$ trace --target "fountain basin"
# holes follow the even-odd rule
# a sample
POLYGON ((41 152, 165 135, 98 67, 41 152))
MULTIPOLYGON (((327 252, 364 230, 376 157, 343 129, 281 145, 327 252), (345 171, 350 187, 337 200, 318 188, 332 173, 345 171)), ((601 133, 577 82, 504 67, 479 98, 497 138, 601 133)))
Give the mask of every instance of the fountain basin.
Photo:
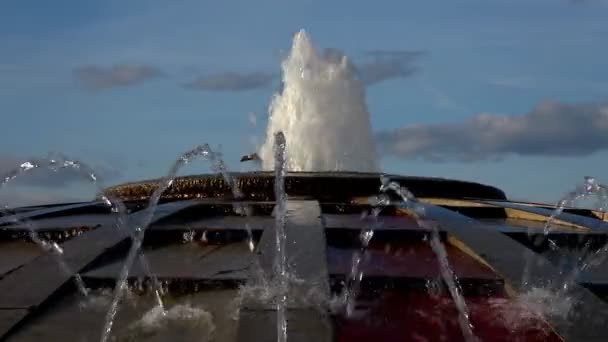
MULTIPOLYGON (((297 276, 292 282, 293 295, 288 303, 288 340, 365 341, 369 340, 390 341, 460 339, 456 310, 447 292, 442 289, 437 261, 428 243, 430 232, 401 209, 388 206, 379 218, 384 224, 376 230, 363 266, 363 278, 354 316, 348 318, 331 310, 331 300, 338 294, 349 271, 350 256, 359 249, 358 234, 366 224, 360 217, 361 212, 370 208, 359 199, 376 194, 379 183, 378 174, 342 173, 290 173, 286 179, 288 202, 295 206, 287 224, 289 267, 297 276), (298 206, 315 210, 299 212, 298 206)), ((273 234, 274 178, 268 172, 235 175, 245 197, 238 202, 251 208, 252 217, 234 211, 235 200, 221 178, 211 175, 181 177, 169 188, 146 235, 143 250, 154 272, 166 287, 165 301, 169 307, 190 304, 211 314, 213 325, 197 324, 187 326, 188 330, 207 329, 210 340, 221 341, 276 340, 275 316, 270 303, 256 302, 262 296, 260 292, 243 293, 241 289, 252 282, 252 261, 258 258, 266 269, 274 251, 263 241, 273 234), (254 258, 245 242, 247 225, 252 231, 257 248, 254 258)), ((526 250, 552 267, 540 266, 545 281, 559 281, 550 271, 557 268, 565 254, 553 255, 548 247, 531 243, 532 239, 542 233, 542 213, 537 206, 520 203, 516 209, 500 189, 480 184, 422 177, 393 177, 407 187, 428 206, 429 219, 440 223, 441 239, 446 247, 449 263, 462 285, 465 298, 471 309, 471 321, 478 337, 485 341, 552 341, 603 338, 604 298, 608 292, 602 266, 587 272, 577 279, 587 305, 595 310, 593 319, 572 316, 554 317, 522 304, 519 296, 528 289, 520 285, 526 250)), ((88 299, 79 298, 70 282, 43 253, 15 258, 15 252, 33 247, 16 224, 4 223, 1 227, 0 259, 4 260, 0 282, 0 334, 9 341, 81 339, 96 339, 103 323, 98 307, 83 305, 88 299), (63 323, 77 318, 78 324, 63 323)), ((69 266, 81 273, 87 285, 101 292, 114 285, 129 245, 129 237, 114 231, 111 212, 101 212, 96 202, 77 207, 37 208, 19 213, 31 218, 45 238, 61 242, 69 266)), ((137 261, 129 278, 131 294, 120 307, 116 336, 119 340, 168 336, 179 339, 179 331, 167 332, 174 325, 163 325, 158 330, 134 331, 132 325, 142 321, 154 303, 146 286, 146 274, 137 261)), ((551 234, 564 250, 577 251, 590 241, 591 248, 597 250, 603 245, 606 235, 576 225, 603 222, 595 213, 566 210, 570 214, 588 221, 560 222, 551 234)), ((107 191, 124 199, 133 217, 143 211, 141 203, 152 192, 154 181, 146 181, 112 187, 107 191)))

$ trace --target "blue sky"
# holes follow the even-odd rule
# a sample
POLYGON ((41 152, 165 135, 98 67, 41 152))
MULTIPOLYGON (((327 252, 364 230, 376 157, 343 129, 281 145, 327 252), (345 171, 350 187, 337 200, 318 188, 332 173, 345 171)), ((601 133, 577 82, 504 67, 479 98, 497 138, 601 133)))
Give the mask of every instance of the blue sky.
MULTIPOLYGON (((382 164, 385 171, 408 175, 429 175, 477 181, 501 187, 512 198, 553 202, 587 174, 608 182, 608 142, 603 137, 608 131, 603 120, 608 114, 608 45, 608 0, 570 0, 352 1, 280 0, 234 1, 58 1, 6 0, 0 4, 0 166, 57 150, 109 172, 108 183, 162 176, 179 153, 197 144, 220 145, 230 166, 240 171, 239 157, 254 150, 249 140, 264 133, 268 104, 279 83, 262 76, 278 74, 293 33, 304 28, 319 48, 339 48, 359 64, 369 63, 370 50, 421 52, 412 62, 418 72, 391 77, 366 87, 373 128, 384 144, 382 164), (483 113, 494 114, 491 128, 471 122, 483 113), (567 127, 546 127, 539 118, 545 113, 567 127), (479 144, 482 153, 472 158, 470 144, 479 144), (402 149, 420 141, 429 141, 417 150, 402 149), (449 150, 445 148, 446 137, 458 137, 449 150), (486 132, 485 141, 469 136, 480 131, 486 132), (257 113, 257 126, 251 125, 249 114, 257 113), (553 103, 553 107, 538 107, 545 103, 553 103), (519 127, 516 134, 508 127, 519 127), (119 64, 125 69, 110 69, 119 64)), ((183 173, 208 172, 205 164, 197 163, 183 173)))

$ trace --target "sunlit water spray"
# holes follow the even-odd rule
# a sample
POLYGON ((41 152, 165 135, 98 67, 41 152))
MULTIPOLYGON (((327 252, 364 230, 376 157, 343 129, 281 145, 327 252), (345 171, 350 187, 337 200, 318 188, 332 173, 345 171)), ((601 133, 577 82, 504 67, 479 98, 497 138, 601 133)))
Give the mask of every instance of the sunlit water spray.
MULTIPOLYGON (((381 223, 378 218, 382 210, 387 206, 391 204, 390 199, 385 193, 381 194, 368 200, 370 205, 372 205, 371 216, 371 222, 361 231, 359 236, 360 244, 359 250, 353 254, 352 261, 351 270, 340 298, 340 303, 337 304, 344 306, 346 316, 351 317, 355 310, 356 299, 359 294, 362 280, 364 275, 363 267, 367 254, 367 249, 376 229, 378 229, 381 223)), ((367 211, 362 214, 362 219, 368 219, 369 215, 367 211)))
POLYGON ((156 342, 167 341, 179 335, 179 340, 208 342, 213 341, 214 333, 216 329, 211 313, 203 309, 192 306, 188 304, 178 304, 165 311, 161 308, 157 306, 146 312, 141 319, 130 325, 126 331, 121 334, 116 340, 118 342, 145 341, 151 341, 156 342))
POLYGON ((282 131, 289 140, 287 167, 288 171, 336 171, 341 170, 367 172, 376 172, 379 168, 370 122, 370 118, 365 101, 365 91, 362 82, 356 78, 349 60, 344 56, 336 53, 321 55, 313 46, 308 35, 303 31, 299 31, 294 37, 290 53, 282 63, 283 79, 283 90, 273 98, 269 108, 269 119, 265 143, 261 147, 259 152, 264 170, 272 170, 274 161, 273 149, 275 132, 282 131))
MULTIPOLYGON (((553 225, 566 208, 576 206, 577 202, 585 200, 595 196, 597 200, 596 209, 605 214, 608 203, 608 187, 600 183, 594 177, 585 177, 583 183, 577 186, 574 190, 567 193, 557 202, 556 207, 546 221, 543 229, 544 239, 539 239, 535 240, 535 244, 541 244, 546 240, 550 249, 555 252, 561 251, 559 246, 551 239, 549 235, 553 229, 553 225)), ((579 251, 579 260, 580 267, 574 267, 574 272, 577 273, 584 270, 588 267, 593 265, 607 257, 606 252, 608 251, 608 247, 605 246, 596 252, 588 254, 589 242, 579 251)), ((528 261, 522 282, 525 286, 530 270, 530 262, 528 261)), ((563 285, 568 288, 571 279, 568 279, 563 285)), ((529 235, 533 230, 528 230, 529 235)))
POLYGON ((470 312, 464 298, 461 286, 456 275, 453 271, 449 263, 446 249, 440 238, 439 226, 434 222, 427 220, 424 208, 407 188, 401 187, 399 183, 392 181, 386 177, 382 177, 381 180, 382 185, 380 190, 385 191, 391 190, 400 197, 401 201, 400 206, 413 214, 417 222, 421 227, 429 229, 431 233, 430 245, 438 260, 440 273, 442 278, 445 283, 458 311, 458 321, 465 341, 470 342, 478 342, 479 340, 473 331, 473 326, 470 320, 470 312))
POLYGON ((575 301, 570 291, 577 283, 579 275, 586 270, 602 263, 608 258, 608 244, 595 251, 590 251, 590 240, 578 250, 573 252, 561 250, 559 246, 553 241, 549 235, 553 229, 553 225, 566 208, 576 207, 577 203, 594 197, 597 199, 596 208, 605 214, 608 203, 608 187, 600 183, 594 177, 585 177, 583 183, 577 186, 574 190, 567 193, 557 202, 556 207, 545 223, 543 230, 544 238, 535 240, 535 244, 540 244, 547 240, 549 249, 553 252, 559 253, 562 257, 559 267, 561 279, 547 279, 547 283, 542 288, 532 287, 529 283, 529 278, 533 269, 531 254, 526 254, 526 264, 523 275, 522 284, 527 290, 519 295, 529 303, 528 308, 544 317, 548 316, 566 321, 569 314, 576 314, 572 311, 575 301))
MULTIPOLYGON (((144 216, 134 229, 133 241, 121 270, 117 284, 114 290, 113 298, 106 316, 101 341, 106 342, 110 336, 115 317, 117 313, 119 303, 126 288, 129 274, 134 261, 141 249, 146 230, 154 218, 154 214, 162 193, 172 185, 179 170, 184 166, 194 160, 199 158, 210 162, 212 171, 221 173, 228 186, 231 186, 234 196, 240 198, 241 194, 239 190, 235 190, 235 183, 226 168, 220 154, 215 152, 207 144, 197 147, 181 155, 174 163, 165 177, 160 180, 159 185, 150 197, 147 209, 144 216)), ((249 245, 253 246, 251 230, 247 228, 249 239, 249 245)), ((164 313, 165 311, 163 306, 159 305, 160 312, 164 313)))
MULTIPOLYGON (((123 203, 119 200, 102 194, 104 187, 101 181, 92 168, 82 162, 70 159, 58 153, 55 157, 50 157, 46 159, 26 161, 6 174, 2 179, 0 186, 0 192, 8 184, 30 173, 35 170, 56 173, 62 171, 74 172, 76 176, 94 184, 97 191, 100 195, 102 202, 109 207, 111 211, 118 214, 117 227, 120 229, 126 221, 126 209, 123 203)), ((49 242, 41 239, 34 224, 29 220, 18 220, 25 226, 29 233, 30 239, 44 250, 53 254, 61 268, 68 275, 73 276, 78 290, 84 296, 88 296, 88 291, 84 282, 79 274, 72 271, 63 258, 63 249, 55 242, 49 242)), ((149 274, 149 268, 145 259, 142 255, 142 264, 149 274)))
POLYGON ((561 215, 566 207, 573 207, 575 203, 581 200, 584 200, 594 195, 597 197, 597 209, 605 213, 608 202, 608 188, 605 186, 597 182, 595 178, 591 177, 585 177, 584 181, 581 185, 577 186, 575 190, 568 193, 561 199, 559 200, 555 209, 548 219, 544 227, 544 234, 547 235, 551 232, 551 226, 556 218, 561 215))
POLYGON ((277 315, 277 342, 287 342, 287 323, 286 312, 288 289, 287 260, 286 249, 286 234, 285 230, 287 210, 287 196, 285 190, 286 160, 286 142, 285 137, 281 131, 274 134, 274 154, 275 180, 274 187, 276 208, 275 215, 275 241, 276 255, 274 265, 274 269, 275 273, 278 277, 279 294, 276 305, 277 315))
MULTIPOLYGON (((554 251, 559 251, 559 248, 548 236, 552 229, 552 224, 563 212, 567 207, 575 207, 576 203, 580 201, 586 200, 592 197, 597 197, 596 209, 605 214, 608 204, 608 187, 600 183, 594 177, 585 177, 583 183, 577 186, 574 190, 569 192, 558 201, 556 208, 547 220, 544 227, 544 233, 545 237, 549 242, 549 247, 554 251)), ((561 286, 562 295, 564 295, 577 280, 580 273, 605 261, 608 257, 608 244, 593 252, 589 252, 590 240, 578 253, 578 257, 571 271, 567 276, 561 286)))
MULTIPOLYGON (((418 225, 429 230, 431 234, 430 245, 438 260, 441 277, 448 289, 458 311, 458 322, 466 342, 478 342, 479 340, 474 333, 470 318, 469 309, 465 301, 460 284, 449 263, 445 247, 440 238, 439 228, 436 223, 426 219, 424 208, 409 190, 383 175, 381 178, 380 195, 370 198, 368 202, 372 207, 372 224, 361 231, 360 237, 361 247, 354 255, 350 274, 343 291, 337 299, 332 299, 329 305, 333 312, 343 308, 347 317, 353 315, 356 298, 360 290, 360 286, 363 276, 362 264, 365 260, 366 251, 376 229, 380 227, 381 222, 377 219, 383 208, 390 205, 394 205, 388 194, 393 193, 400 197, 399 207, 406 210, 414 216, 418 225)), ((362 216, 366 219, 367 215, 362 216)))

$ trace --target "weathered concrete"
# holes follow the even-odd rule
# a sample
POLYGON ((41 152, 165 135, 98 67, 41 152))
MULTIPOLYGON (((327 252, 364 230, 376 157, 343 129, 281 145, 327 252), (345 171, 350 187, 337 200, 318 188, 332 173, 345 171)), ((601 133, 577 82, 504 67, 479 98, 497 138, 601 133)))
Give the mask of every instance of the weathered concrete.
POLYGON ((4 277, 5 274, 29 262, 41 254, 42 254, 40 247, 33 243, 25 241, 9 241, 0 243, 0 279, 4 277))
POLYGON ((25 318, 29 314, 29 310, 25 309, 0 309, 0 332, 5 332, 10 330, 25 318))

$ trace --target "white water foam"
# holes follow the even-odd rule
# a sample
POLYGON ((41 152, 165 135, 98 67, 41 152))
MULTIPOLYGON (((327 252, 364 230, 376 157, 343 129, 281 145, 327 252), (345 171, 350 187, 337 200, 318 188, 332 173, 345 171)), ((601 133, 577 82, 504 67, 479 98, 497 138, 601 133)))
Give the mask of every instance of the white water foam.
POLYGON ((123 342, 130 341, 163 341, 174 340, 179 337, 179 340, 194 340, 206 342, 212 341, 216 327, 213 322, 213 318, 210 313, 202 309, 180 304, 174 306, 165 312, 162 307, 156 306, 144 314, 141 319, 130 326, 124 334, 120 334, 117 340, 123 342))
POLYGON ((567 322, 572 312, 576 300, 571 296, 566 294, 561 291, 553 291, 549 289, 541 288, 532 288, 528 291, 520 294, 511 300, 496 298, 490 298, 489 301, 494 313, 498 316, 494 318, 498 322, 503 322, 504 326, 509 328, 513 331, 524 330, 534 327, 541 328, 545 326, 547 320, 567 322))
POLYGON ((365 96, 364 86, 358 79, 348 59, 334 50, 330 53, 319 54, 306 33, 302 29, 294 37, 290 55, 282 62, 283 80, 283 89, 281 93, 274 96, 269 108, 270 115, 267 129, 266 140, 260 148, 259 155, 262 160, 262 167, 266 170, 274 170, 273 146, 275 133, 282 131, 289 142, 287 149, 287 171, 344 171, 377 172, 379 168, 365 96))

